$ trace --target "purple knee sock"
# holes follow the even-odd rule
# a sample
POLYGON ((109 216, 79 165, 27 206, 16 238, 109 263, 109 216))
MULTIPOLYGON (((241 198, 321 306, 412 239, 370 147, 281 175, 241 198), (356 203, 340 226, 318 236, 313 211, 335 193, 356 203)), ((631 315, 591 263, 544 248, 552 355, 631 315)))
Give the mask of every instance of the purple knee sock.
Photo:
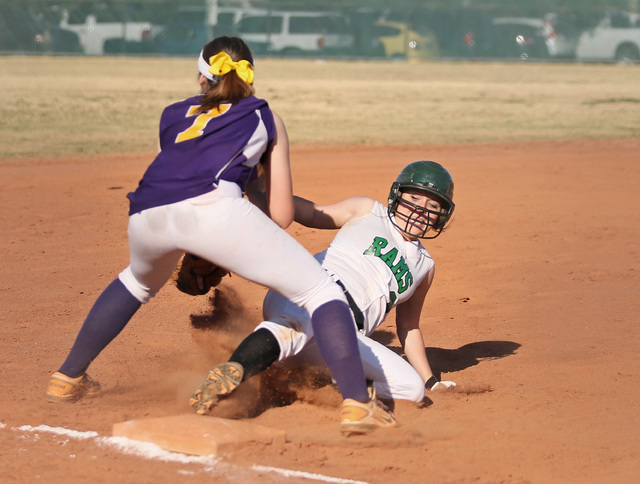
POLYGON ((369 400, 363 366, 358 348, 355 326, 351 312, 347 304, 337 299, 324 304, 315 310, 312 316, 312 325, 314 333, 320 352, 330 369, 344 399, 349 398, 365 403, 369 400))
POLYGON ((122 330, 142 304, 129 292, 119 279, 115 279, 103 292, 96 301, 79 332, 75 342, 66 360, 60 368, 60 372, 72 378, 82 375, 97 356, 122 330))

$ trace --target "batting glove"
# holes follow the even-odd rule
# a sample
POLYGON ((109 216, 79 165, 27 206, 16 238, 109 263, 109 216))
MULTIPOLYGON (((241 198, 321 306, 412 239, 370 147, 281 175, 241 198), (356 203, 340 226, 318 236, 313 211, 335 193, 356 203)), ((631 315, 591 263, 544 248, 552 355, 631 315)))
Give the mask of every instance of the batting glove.
POLYGON ((456 387, 456 383, 452 381, 439 381, 435 376, 431 376, 425 384, 425 389, 432 391, 446 391, 452 389, 456 387))

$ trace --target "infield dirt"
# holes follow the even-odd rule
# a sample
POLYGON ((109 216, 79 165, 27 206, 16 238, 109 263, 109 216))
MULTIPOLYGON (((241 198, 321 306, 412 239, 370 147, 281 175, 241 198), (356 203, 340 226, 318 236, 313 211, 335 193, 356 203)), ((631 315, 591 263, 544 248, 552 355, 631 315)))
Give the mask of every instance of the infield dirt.
MULTIPOLYGON (((49 375, 59 367, 95 298, 128 262, 126 193, 134 188, 153 154, 7 162, 0 163, 0 242, 5 247, 0 292, 2 336, 0 343, 0 482, 130 482, 313 482, 312 478, 270 472, 261 466, 290 470, 370 483, 601 483, 629 483, 640 477, 639 297, 640 279, 640 139, 542 142, 463 146, 341 147, 296 146, 292 149, 295 192, 323 203, 360 193, 385 202, 391 182, 403 165, 422 158, 440 161, 455 177, 456 216, 449 231, 425 245, 436 261, 436 278, 424 308, 422 327, 433 367, 459 384, 459 391, 433 395, 425 406, 396 401, 395 412, 402 425, 361 438, 342 438, 338 431, 339 394, 331 387, 307 388, 296 379, 288 386, 281 370, 255 379, 214 411, 214 416, 238 418, 287 431, 288 442, 281 447, 253 445, 232 453, 215 467, 145 458, 100 445, 96 439, 78 439, 45 432, 25 432, 23 426, 47 425, 110 437, 113 424, 131 419, 168 416, 189 412, 188 396, 212 365, 227 358, 233 348, 260 320, 260 306, 265 290, 234 275, 222 282, 215 312, 210 297, 186 297, 170 285, 138 313, 120 336, 96 359, 89 373, 103 385, 103 397, 68 405, 50 404, 43 398, 49 375)), ((334 234, 295 226, 288 229, 312 252, 324 248, 334 234)), ((400 351, 391 316, 376 338, 400 351)))

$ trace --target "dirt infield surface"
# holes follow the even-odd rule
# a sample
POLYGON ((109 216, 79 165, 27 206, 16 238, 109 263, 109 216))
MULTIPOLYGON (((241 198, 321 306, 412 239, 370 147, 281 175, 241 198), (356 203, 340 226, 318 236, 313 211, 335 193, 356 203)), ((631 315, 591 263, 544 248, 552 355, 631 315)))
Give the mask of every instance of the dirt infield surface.
MULTIPOLYGON (((168 285, 151 304, 142 308, 121 335, 96 359, 89 372, 104 388, 102 397, 69 405, 54 405, 43 399, 48 376, 62 363, 86 314, 96 297, 127 263, 126 193, 134 188, 152 155, 115 155, 102 158, 8 162, 0 164, 2 266, 1 303, 0 481, 87 483, 227 482, 512 483, 629 483, 640 477, 639 293, 640 283, 640 140, 534 142, 525 144, 410 147, 294 147, 295 192, 324 203, 358 193, 385 201, 391 181, 405 164, 422 158, 440 161, 451 171, 455 181, 456 218, 449 232, 425 244, 437 262, 436 278, 421 321, 433 368, 459 384, 459 392, 433 395, 422 408, 407 402, 395 402, 395 412, 402 426, 360 438, 342 438, 337 430, 339 396, 331 386, 315 389, 287 383, 283 371, 270 371, 216 409, 215 416, 240 418, 287 431, 288 442, 282 446, 253 445, 219 460, 210 458, 190 459, 111 438, 112 424, 131 419, 168 416, 191 412, 187 400, 210 366, 227 358, 234 346, 259 322, 261 299, 266 291, 234 275, 222 284, 214 312, 211 297, 187 297, 168 285)), ((289 230, 311 251, 321 250, 334 234, 293 226, 289 230)), ((377 338, 400 351, 391 318, 377 338)))

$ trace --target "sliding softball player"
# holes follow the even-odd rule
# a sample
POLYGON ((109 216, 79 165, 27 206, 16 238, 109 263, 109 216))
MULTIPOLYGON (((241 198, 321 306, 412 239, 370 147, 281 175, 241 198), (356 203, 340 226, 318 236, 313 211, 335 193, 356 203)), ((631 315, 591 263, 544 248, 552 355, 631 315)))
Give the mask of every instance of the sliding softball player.
MULTIPOLYGON (((308 227, 327 229, 340 229, 328 249, 315 256, 322 266, 342 288, 351 308, 358 331, 358 344, 366 375, 378 397, 385 399, 404 399, 420 402, 425 398, 425 391, 443 390, 456 386, 452 381, 438 381, 429 364, 420 327, 421 309, 434 277, 434 261, 419 239, 436 238, 447 225, 454 211, 452 178, 447 170, 439 164, 431 161, 417 161, 405 167, 392 185, 386 206, 368 197, 356 196, 328 205, 320 205, 295 197, 295 220, 308 227), (394 307, 396 311, 397 334, 407 360, 369 337, 394 307)), ((227 396, 239 383, 261 372, 277 361, 296 358, 301 365, 320 362, 308 311, 273 291, 269 291, 264 301, 263 312, 265 320, 239 345, 228 361, 217 366, 212 372, 223 374, 231 367, 241 371, 242 379, 231 384, 222 377, 218 381, 219 398, 227 396)))

